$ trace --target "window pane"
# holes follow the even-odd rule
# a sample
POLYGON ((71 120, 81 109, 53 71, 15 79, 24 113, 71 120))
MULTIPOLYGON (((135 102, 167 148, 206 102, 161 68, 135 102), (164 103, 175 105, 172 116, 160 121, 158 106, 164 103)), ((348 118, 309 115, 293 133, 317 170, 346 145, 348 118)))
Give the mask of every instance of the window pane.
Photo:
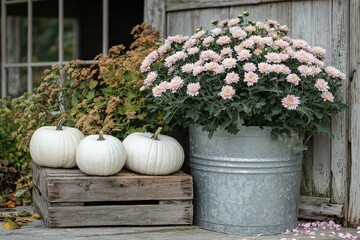
POLYGON ((27 91, 27 68, 23 67, 19 68, 8 68, 6 69, 7 91, 7 95, 9 95, 13 97, 17 97, 21 95, 25 92, 27 91))
POLYGON ((47 69, 52 68, 49 66, 45 67, 34 67, 32 68, 33 82, 33 88, 35 88, 39 86, 42 80, 43 74, 44 76, 44 71, 47 69))
POLYGON ((79 58, 78 34, 78 23, 77 19, 73 18, 65 18, 64 21, 64 43, 63 41, 64 47, 64 61, 68 61, 79 58))
POLYGON ((6 31, 6 63, 22 63, 27 62, 27 25, 28 27, 27 18, 27 3, 21 3, 17 4, 11 4, 7 6, 6 31))
POLYGON ((143 22, 144 0, 121 1, 111 0, 109 2, 109 47, 116 45, 122 44, 128 47, 134 40, 130 33, 133 28, 138 24, 143 22), (126 9, 126 11, 122 11, 119 15, 119 9, 126 9))
POLYGON ((32 62, 39 62, 58 61, 58 31, 59 25, 58 14, 58 6, 57 1, 47 0, 49 1, 33 1, 33 38, 32 43, 33 47, 33 51, 32 62))
POLYGON ((78 34, 76 30, 73 32, 77 35, 75 37, 78 42, 79 49, 78 50, 79 54, 77 57, 84 60, 91 60, 97 55, 102 52, 102 0, 90 0, 86 1, 80 0, 64 0, 64 17, 76 19, 78 23, 78 34))

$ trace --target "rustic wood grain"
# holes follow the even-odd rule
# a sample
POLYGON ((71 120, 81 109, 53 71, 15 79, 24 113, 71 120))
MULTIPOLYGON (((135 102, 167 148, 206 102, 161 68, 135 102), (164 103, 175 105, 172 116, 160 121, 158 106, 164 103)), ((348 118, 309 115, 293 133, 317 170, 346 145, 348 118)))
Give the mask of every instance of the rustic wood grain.
MULTIPOLYGON (((331 198, 333 203, 344 204, 347 210, 349 184, 348 180, 349 154, 348 150, 349 146, 348 135, 348 111, 343 111, 343 112, 334 116, 332 123, 332 132, 335 137, 331 140, 331 160, 332 182, 331 198)), ((334 24, 332 26, 332 44, 333 48, 332 55, 332 64, 346 74, 347 78, 343 82, 343 87, 336 94, 343 102, 348 103, 349 75, 349 9, 348 1, 338 0, 333 0, 332 7, 332 20, 334 24)))
POLYGON ((307 219, 320 220, 327 220, 335 217, 338 218, 344 218, 344 205, 336 204, 331 204, 330 202, 330 198, 307 197, 301 197, 300 199, 299 212, 299 218, 307 219))
MULTIPOLYGON (((189 0, 167 0, 166 3, 166 11, 177 11, 195 9, 212 8, 231 7, 241 5, 255 5, 267 3, 280 2, 286 2, 290 0, 224 0, 220 1, 204 0, 199 0, 195 1, 189 0)), ((292 0, 295 1, 299 1, 297 0, 292 0)))
POLYGON ((172 175, 164 176, 149 176, 131 173, 133 172, 122 171, 115 175, 106 177, 90 176, 84 174, 79 175, 79 169, 59 169, 55 170, 46 168, 39 167, 34 164, 34 179, 38 179, 35 184, 43 196, 51 202, 83 202, 106 201, 150 200, 188 200, 193 198, 193 185, 191 176, 184 173, 176 173, 172 175), (64 176, 61 175, 64 171, 64 176))
POLYGON ((33 193, 34 203, 35 207, 40 214, 46 226, 51 227, 67 227, 90 226, 140 225, 188 225, 192 224, 193 214, 193 208, 192 201, 165 201, 160 204, 144 205, 118 205, 72 206, 68 202, 69 206, 59 206, 57 203, 53 204, 41 196, 36 188, 34 188, 33 193))
POLYGON ((360 1, 356 0, 351 0, 350 3, 350 23, 351 28, 350 35, 350 73, 349 77, 351 82, 350 89, 350 113, 351 117, 350 122, 351 159, 351 175, 349 199, 349 205, 348 220, 351 224, 358 225, 360 224, 360 45, 359 41, 360 31, 360 1))
POLYGON ((165 4, 165 0, 147 0, 145 1, 144 2, 144 22, 151 24, 154 28, 158 29, 163 36, 166 34, 166 19, 165 4))

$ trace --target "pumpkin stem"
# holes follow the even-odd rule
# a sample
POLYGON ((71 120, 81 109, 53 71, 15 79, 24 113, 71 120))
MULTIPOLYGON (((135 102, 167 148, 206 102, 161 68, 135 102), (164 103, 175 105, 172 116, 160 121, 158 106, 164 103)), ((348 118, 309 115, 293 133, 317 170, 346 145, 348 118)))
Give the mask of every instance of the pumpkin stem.
POLYGON ((100 131, 99 134, 99 139, 98 137, 97 141, 104 141, 105 140, 103 131, 100 131))
POLYGON ((65 121, 65 118, 63 118, 57 123, 56 128, 57 131, 64 130, 62 128, 65 121))
POLYGON ((160 139, 158 137, 160 133, 162 131, 162 127, 159 127, 155 132, 151 138, 151 139, 158 140, 160 139))

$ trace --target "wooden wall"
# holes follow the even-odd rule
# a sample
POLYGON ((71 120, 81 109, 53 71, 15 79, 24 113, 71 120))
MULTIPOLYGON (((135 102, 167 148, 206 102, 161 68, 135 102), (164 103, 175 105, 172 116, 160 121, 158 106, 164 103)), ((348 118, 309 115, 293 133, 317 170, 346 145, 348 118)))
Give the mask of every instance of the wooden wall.
POLYGON ((349 105, 349 110, 335 116, 330 124, 335 137, 331 139, 321 136, 314 137, 309 144, 309 148, 304 157, 301 193, 302 192, 301 213, 304 217, 322 219, 336 216, 355 224, 360 224, 360 91, 360 72, 356 72, 360 65, 360 4, 360 0, 224 0, 220 1, 202 0, 193 1, 189 0, 145 0, 145 6, 144 19, 161 30, 164 36, 180 34, 190 35, 194 33, 195 29, 201 26, 205 29, 211 28, 211 19, 219 19, 234 18, 248 10, 251 19, 263 21, 268 17, 288 26, 290 30, 290 36, 303 39, 313 46, 321 46, 327 50, 326 65, 333 65, 346 73, 347 77, 343 84, 343 88, 336 94, 349 105))

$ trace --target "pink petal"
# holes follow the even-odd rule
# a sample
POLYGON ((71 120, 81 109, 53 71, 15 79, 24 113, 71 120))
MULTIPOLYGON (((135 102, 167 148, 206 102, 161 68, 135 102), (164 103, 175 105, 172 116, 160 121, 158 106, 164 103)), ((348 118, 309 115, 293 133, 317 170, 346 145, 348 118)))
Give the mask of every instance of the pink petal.
POLYGON ((326 236, 326 233, 320 233, 321 236, 326 236))
POLYGON ((310 236, 310 238, 315 239, 317 237, 313 236, 310 236))

